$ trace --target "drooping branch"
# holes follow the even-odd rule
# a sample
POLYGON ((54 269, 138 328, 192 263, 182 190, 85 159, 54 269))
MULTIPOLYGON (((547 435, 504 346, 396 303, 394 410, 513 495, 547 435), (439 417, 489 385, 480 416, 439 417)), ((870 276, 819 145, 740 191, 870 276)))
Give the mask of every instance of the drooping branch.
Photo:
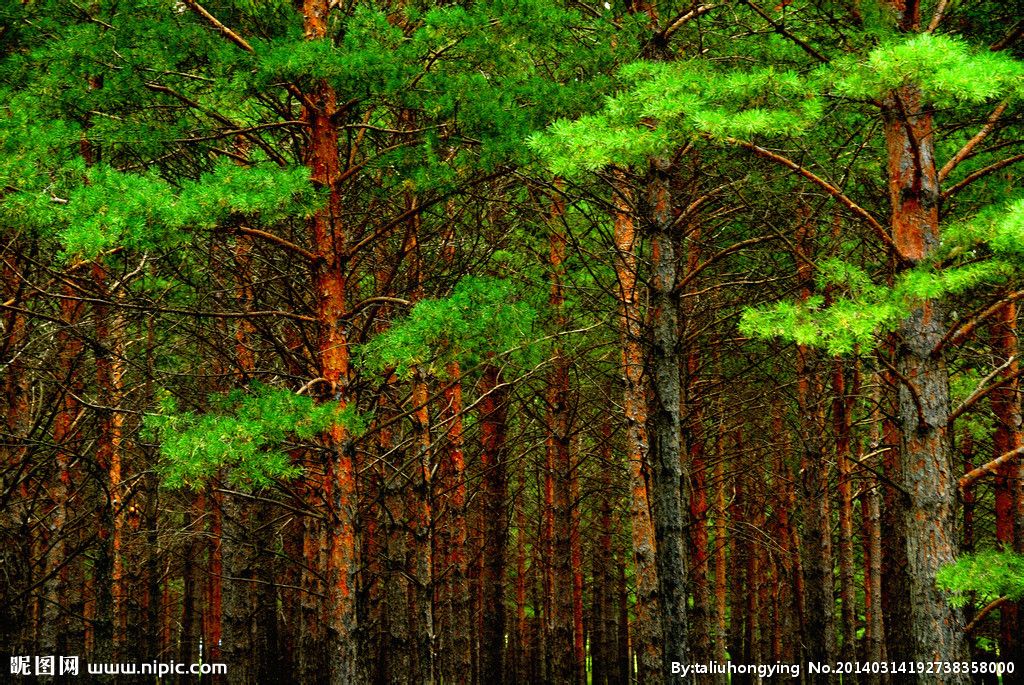
POLYGON ((927 33, 931 33, 935 31, 941 23, 948 4, 948 0, 940 0, 934 12, 931 20, 926 30, 927 33))
MULTIPOLYGON (((253 53, 254 49, 250 43, 219 20, 195 0, 183 0, 184 4, 195 13, 204 19, 228 40, 246 52, 253 53)), ((308 110, 317 110, 316 104, 309 99, 295 84, 285 84, 286 89, 304 105, 308 110)))
POLYGON ((253 47, 245 39, 221 22, 200 4, 194 0, 183 0, 183 4, 208 22, 231 42, 247 52, 254 52, 253 47))
POLYGON ((666 41, 678 30, 687 23, 703 15, 720 6, 720 4, 701 5, 688 11, 681 13, 669 23, 661 33, 661 38, 666 41))

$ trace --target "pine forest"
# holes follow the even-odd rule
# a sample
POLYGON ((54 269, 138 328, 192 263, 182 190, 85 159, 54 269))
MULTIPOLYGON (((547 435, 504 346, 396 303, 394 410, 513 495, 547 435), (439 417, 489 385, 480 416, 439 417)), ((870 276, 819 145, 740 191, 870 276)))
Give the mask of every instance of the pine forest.
POLYGON ((0 678, 4 682, 478 685, 1024 683, 1024 432, 1018 310, 1024 288, 1024 0, 0 0, 0 678))

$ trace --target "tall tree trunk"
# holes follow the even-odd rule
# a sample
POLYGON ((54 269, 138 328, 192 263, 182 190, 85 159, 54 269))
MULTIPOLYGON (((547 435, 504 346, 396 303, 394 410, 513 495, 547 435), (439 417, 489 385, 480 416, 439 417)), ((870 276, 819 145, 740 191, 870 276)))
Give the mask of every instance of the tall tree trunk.
POLYGON ((685 529, 680 488, 683 476, 681 463, 679 406, 680 398, 680 346, 678 320, 679 300, 676 285, 677 262, 673 237, 670 182, 671 167, 668 159, 654 158, 650 164, 647 201, 651 248, 650 326, 651 330, 649 366, 652 392, 650 423, 653 506, 659 593, 663 633, 662 678, 666 683, 678 680, 672 673, 672 662, 686 663, 688 659, 687 608, 687 581, 683 543, 685 529))
POLYGON ((729 639, 728 622, 728 574, 727 570, 728 560, 727 554, 728 544, 728 486, 725 468, 725 424, 721 400, 716 409, 719 419, 715 442, 716 449, 714 470, 715 490, 715 520, 714 557, 715 631, 714 660, 724 662, 726 658, 729 639))
MULTIPOLYGON (((846 389, 845 364, 841 358, 836 358, 833 363, 833 423, 836 439, 836 457, 839 475, 838 487, 840 503, 839 518, 839 554, 842 646, 840 656, 843 661, 854 662, 857 656, 856 641, 857 615, 855 601, 856 593, 855 589, 852 460, 852 412, 855 399, 859 392, 858 382, 855 377, 852 390, 848 393, 846 389)), ((858 673, 848 674, 850 683, 859 682, 858 673)))
MULTIPOLYGON (((416 366, 413 370, 411 402, 411 417, 414 429, 414 476, 409 505, 412 526, 414 563, 413 574, 415 581, 413 601, 416 627, 417 681, 431 685, 435 678, 435 632, 433 602, 435 589, 433 575, 434 524, 433 520, 432 445, 430 422, 428 377, 424 368, 416 366)), ((411 302, 417 302, 423 299, 423 276, 419 241, 420 219, 418 212, 413 214, 403 250, 410 258, 410 276, 412 283, 411 302)), ((418 208, 418 198, 412 193, 406 193, 406 210, 413 213, 418 208)))
MULTIPOLYGON (((880 487, 877 477, 870 475, 865 477, 861 499, 862 547, 864 572, 865 628, 863 660, 879 662, 884 659, 884 638, 882 600, 882 535, 880 509, 880 487)), ((882 382, 881 376, 877 375, 872 399, 873 409, 871 414, 870 447, 873 451, 881 444, 882 428, 881 386, 882 382)), ((867 674, 863 681, 869 685, 878 685, 881 681, 881 674, 867 674)))
MULTIPOLYGON (((570 481, 572 477, 569 428, 569 361, 563 350, 560 338, 556 336, 546 396, 546 415, 545 522, 545 537, 551 535, 549 560, 550 572, 551 614, 549 618, 551 632, 548 642, 552 665, 551 680, 558 683, 573 683, 577 678, 575 658, 572 547, 572 503, 570 495, 570 481)), ((565 273, 566 239, 562 227, 564 204, 559 195, 552 197, 552 205, 549 223, 549 269, 550 287, 548 303, 553 316, 553 333, 557 336, 566 328, 563 282, 565 273)))
MULTIPOLYGON (((992 392, 990 400, 996 423, 992 440, 994 458, 1021 447, 1023 441, 1018 380, 1013 379, 992 392)), ((995 522, 996 542, 999 549, 1009 552, 1015 550, 1016 507, 1017 490, 1021 474, 1020 459, 1016 458, 1000 466, 995 475, 995 522)), ((1018 372, 1017 352, 1016 307, 1014 303, 1009 303, 999 311, 991 326, 990 338, 996 365, 1007 365, 1002 377, 1011 378, 1018 372)), ((1000 628, 999 651, 1001 659, 1024 664, 1024 653, 1019 623, 1020 603, 1007 601, 1000 608, 1000 628)))
MULTIPOLYGON (((883 503, 881 515, 882 539, 892 542, 883 546, 881 563, 882 581, 882 607, 885 657, 891 661, 908 661, 913 659, 912 640, 910 633, 910 600, 906 538, 907 533, 905 511, 908 503, 901 490, 887 483, 883 488, 883 503)), ((888 483, 899 484, 903 481, 900 434, 896 416, 897 408, 895 375, 888 370, 881 375, 885 382, 882 388, 881 404, 883 408, 882 433, 883 467, 888 483)), ((891 342, 882 354, 893 357, 895 353, 895 342, 891 342)))
POLYGON ((624 411, 626 422, 626 454, 629 471, 632 547, 636 578, 636 599, 634 628, 632 636, 633 652, 638 664, 638 677, 641 682, 653 683, 664 677, 662 669, 662 630, 658 615, 658 585, 655 555, 655 533, 651 517, 648 483, 649 476, 647 418, 647 396, 642 340, 644 317, 638 285, 638 255, 641 245, 633 217, 634 196, 624 172, 616 169, 614 179, 614 237, 616 249, 615 267, 617 275, 619 308, 621 327, 624 391, 624 411))
MULTIPOLYGON (((691 615, 692 659, 694 663, 707 663, 713 659, 711 594, 708 576, 710 555, 707 513, 709 509, 707 493, 707 466, 705 454, 704 408, 700 390, 701 354, 697 341, 689 340, 686 356, 681 414, 686 420, 683 428, 684 444, 689 474, 687 492, 690 517, 688 530, 693 606, 691 615)), ((694 273, 699 266, 701 255, 701 233, 699 227, 693 227, 688 237, 687 273, 694 273)), ((692 305, 686 305, 687 315, 692 318, 692 305)))
POLYGON ((507 480, 506 441, 509 387, 503 380, 500 369, 489 363, 484 370, 484 377, 481 385, 482 395, 480 402, 481 440, 481 467, 483 471, 483 497, 482 505, 484 537, 481 583, 483 596, 482 603, 484 611, 481 639, 481 677, 485 682, 501 685, 505 682, 505 603, 507 516, 507 480))
MULTIPOLYGON (((825 427, 821 375, 819 369, 820 355, 810 347, 799 344, 796 357, 797 403, 799 414, 802 463, 803 533, 802 545, 805 592, 804 641, 807 648, 806 659, 822 663, 833 663, 835 655, 833 566, 829 472, 823 446, 825 427)), ((797 263, 797 278, 801 300, 811 297, 813 281, 813 229, 806 215, 808 210, 801 208, 801 222, 797 230, 795 256, 797 263)), ((838 682, 838 677, 830 674, 809 675, 809 681, 815 683, 838 682)))
MULTIPOLYGON (((104 660, 108 654, 111 660, 120 656, 123 634, 118 628, 124 608, 124 594, 122 584, 123 569, 121 557, 121 547, 125 505, 121 482, 124 416, 119 406, 123 388, 124 363, 123 324, 119 316, 110 314, 107 306, 98 304, 95 308, 96 326, 96 339, 99 345, 96 357, 96 383, 100 395, 109 406, 102 410, 96 445, 96 461, 102 475, 101 484, 107 500, 101 505, 97 530, 98 546, 94 568, 97 613, 96 622, 97 660, 104 660)), ((97 262, 91 269, 96 289, 103 301, 109 298, 106 268, 97 262)))
POLYGON ((614 662, 614 647, 616 636, 616 623, 614 613, 614 577, 612 476, 614 472, 612 467, 613 459, 611 418, 609 413, 601 423, 598 453, 600 457, 600 491, 597 518, 597 538, 594 545, 591 564, 592 574, 590 647, 592 667, 592 684, 597 685, 610 685, 615 675, 614 662))
MULTIPOLYGON (((945 313, 940 301, 928 300, 920 303, 899 326, 899 341, 896 354, 902 483, 909 499, 904 517, 906 528, 906 551, 910 597, 910 618, 911 656, 918 661, 959 661, 967 658, 961 613, 934 584, 938 569, 954 560, 956 543, 954 514, 958 487, 953 472, 949 420, 950 410, 949 377, 943 353, 934 354, 945 332, 945 313)), ((890 93, 884 101, 892 232, 897 255, 903 265, 916 264, 927 258, 939 246, 939 196, 931 113, 923 104, 920 88, 908 84, 890 93)), ((908 8, 897 7, 906 30, 916 28, 917 22, 908 8)), ((941 682, 967 682, 964 674, 942 674, 941 682)))
MULTIPOLYGON (((317 297, 318 363, 322 383, 321 400, 336 402, 343 407, 349 404, 349 355, 346 325, 347 299, 347 238, 341 221, 340 168, 336 93, 328 81, 317 80, 307 96, 313 106, 305 108, 304 117, 309 126, 309 140, 306 159, 314 185, 327 191, 326 205, 313 214, 310 225, 317 262, 314 268, 314 291, 317 297)), ((327 586, 326 623, 328 630, 328 668, 332 682, 349 683, 360 681, 357 641, 356 596, 357 547, 356 540, 356 490, 353 445, 342 423, 336 423, 323 435, 327 455, 321 491, 327 504, 326 544, 327 560, 325 577, 327 586)), ((322 40, 327 37, 329 19, 333 5, 327 0, 303 0, 302 11, 307 40, 322 40)))
MULTIPOLYGON (((65 285, 60 303, 60 310, 64 325, 57 333, 60 405, 53 423, 53 441, 56 448, 57 477, 53 486, 54 507, 50 527, 52 537, 47 562, 47 572, 50 577, 43 589, 45 600, 40 628, 40 649, 47 653, 60 651, 70 646, 65 643, 65 631, 60 628, 70 622, 61 612, 68 608, 73 594, 72 576, 77 574, 77 562, 67 563, 69 531, 65 528, 70 512, 70 499, 73 488, 73 475, 71 466, 77 453, 80 414, 82 410, 80 400, 84 387, 83 375, 80 368, 84 347, 78 333, 72 329, 79 324, 83 311, 83 303, 76 297, 77 291, 69 285, 65 285)), ((16 419, 21 410, 18 404, 19 398, 15 395, 11 419, 16 419)), ((16 392, 22 379, 11 379, 12 393, 16 392)))

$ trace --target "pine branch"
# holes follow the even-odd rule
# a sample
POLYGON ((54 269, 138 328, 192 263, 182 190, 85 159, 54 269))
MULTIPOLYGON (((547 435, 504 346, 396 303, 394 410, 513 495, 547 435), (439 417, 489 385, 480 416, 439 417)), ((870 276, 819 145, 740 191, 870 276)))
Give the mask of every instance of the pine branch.
POLYGON ((852 200, 840 189, 790 159, 749 142, 733 138, 725 138, 726 142, 734 144, 749 150, 759 156, 777 163, 797 173, 821 188, 848 209, 865 221, 888 248, 894 251, 896 247, 886 228, 870 213, 852 200))
POLYGON ((951 425, 958 418, 978 402, 986 397, 995 390, 1011 382, 1024 374, 1024 367, 1015 372, 1003 378, 989 386, 985 387, 986 383, 1010 366, 1014 359, 1012 358, 1006 362, 983 379, 976 390, 953 411, 950 414, 947 421, 947 426, 951 425))
POLYGON ((1004 297, 969 319, 952 329, 941 339, 932 352, 932 355, 937 355, 949 345, 958 345, 968 338, 981 323, 1000 311, 1003 307, 1024 297, 1024 290, 1018 290, 1004 297))
POLYGON ((275 234, 261 230, 242 226, 236 229, 237 232, 242 234, 260 238, 273 243, 285 249, 303 257, 309 262, 314 263, 318 262, 321 258, 312 252, 275 234))
POLYGON ((978 480, 987 474, 995 474, 1000 467, 1008 463, 1018 456, 1024 453, 1024 445, 1013 450, 1006 452, 995 459, 972 470, 959 479, 958 485, 961 490, 965 490, 970 487, 978 480))
POLYGON ((964 628, 964 633, 969 634, 974 631, 987 616, 993 611, 1001 606, 1008 601, 1008 597, 1004 596, 994 600, 981 609, 978 613, 964 628))
POLYGON ((1024 33, 1024 20, 1020 20, 1008 33, 1008 34, 998 41, 990 46, 990 51, 997 52, 1005 49, 1021 37, 1024 33))
POLYGON ((661 33, 662 40, 666 41, 678 30, 688 22, 701 16, 720 6, 719 4, 711 4, 707 5, 701 5, 689 11, 678 14, 661 33))
POLYGON ((766 12, 761 8, 749 0, 743 0, 744 3, 771 25, 775 32, 790 40, 813 58, 823 63, 829 63, 829 59, 820 53, 807 43, 790 32, 783 25, 776 21, 766 12))
POLYGON ((964 179, 941 194, 942 201, 948 200, 953 195, 972 183, 988 175, 1020 161, 1024 161, 1024 154, 1019 154, 1002 160, 970 174, 964 179))
POLYGON ((1008 105, 1008 101, 1005 100, 999 104, 988 118, 985 125, 942 167, 938 173, 938 181, 943 182, 950 172, 973 152, 976 147, 990 135, 995 128, 996 124, 1008 105))
MULTIPOLYGON (((245 52, 254 53, 253 47, 241 36, 225 25, 195 0, 182 0, 186 6, 209 23, 227 39, 245 52)), ((301 102, 308 110, 313 111, 319 109, 295 84, 285 84, 286 89, 301 102)))
POLYGON ((926 30, 926 33, 931 33, 935 31, 941 23, 948 4, 948 0, 940 0, 934 12, 931 20, 926 30))

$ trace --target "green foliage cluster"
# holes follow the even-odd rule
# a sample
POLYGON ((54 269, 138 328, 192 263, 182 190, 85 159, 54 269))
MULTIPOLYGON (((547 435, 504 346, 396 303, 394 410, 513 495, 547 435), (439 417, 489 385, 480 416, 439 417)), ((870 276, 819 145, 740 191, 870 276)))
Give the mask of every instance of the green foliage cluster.
POLYGON ((937 583, 940 588, 951 593, 950 602, 956 606, 963 606, 970 602, 975 595, 984 604, 1003 596, 1013 601, 1024 599, 1024 555, 1007 552, 986 551, 975 554, 963 556, 955 562, 944 567, 938 572, 937 583))
POLYGON ((363 430, 363 423, 353 408, 343 408, 336 402, 316 403, 313 399, 288 391, 257 384, 246 390, 237 390, 209 397, 211 409, 203 413, 182 410, 169 394, 162 399, 160 412, 146 416, 145 424, 148 434, 159 441, 163 462, 161 469, 167 487, 200 487, 223 471, 228 481, 237 487, 258 488, 266 486, 276 479, 297 477, 301 472, 284 450, 287 444, 309 443, 332 426, 340 424, 355 435, 363 430))
POLYGON ((419 301, 405 318, 394 322, 389 330, 377 336, 359 350, 359 364, 368 370, 383 371, 392 369, 400 377, 407 378, 414 367, 421 367, 434 377, 446 377, 446 368, 452 361, 471 367, 496 354, 518 349, 520 356, 529 354, 529 342, 532 338, 537 309, 527 300, 521 297, 516 284, 510 280, 490 277, 471 276, 461 280, 449 297, 419 301))
POLYGON ((861 58, 850 57, 837 60, 820 74, 833 83, 835 92, 848 97, 868 99, 880 98, 893 89, 914 84, 920 89, 924 102, 939 107, 949 107, 961 104, 976 104, 1008 95, 1019 96, 1024 90, 1024 64, 1004 54, 973 48, 963 41, 952 37, 924 33, 887 41, 861 58))
POLYGON ((627 86, 621 93, 609 98, 601 112, 571 121, 562 119, 552 124, 546 133, 534 135, 529 142, 546 161, 554 173, 571 177, 613 164, 626 165, 642 164, 653 155, 664 154, 703 133, 717 138, 737 136, 800 134, 820 118, 823 106, 812 85, 798 74, 769 67, 747 71, 720 72, 700 60, 677 62, 637 62, 623 68, 618 75, 627 86))
POLYGON ((932 260, 902 273, 892 287, 875 284, 867 272, 839 259, 824 260, 818 264, 817 282, 821 291, 830 290, 831 302, 818 294, 803 301, 783 301, 760 307, 747 307, 741 316, 740 329, 747 336, 776 337, 826 349, 832 354, 848 354, 858 347, 864 350, 872 349, 882 334, 893 330, 920 302, 965 294, 979 287, 1002 285, 1021 274, 1020 254, 1024 249, 1024 199, 988 208, 971 219, 951 226, 945 231, 941 248, 932 260))
POLYGON ((55 211, 55 218, 64 224, 59 234, 65 256, 91 259, 110 246, 123 245, 142 250, 157 247, 172 248, 189 240, 189 228, 213 228, 234 215, 270 223, 289 217, 309 216, 319 200, 309 180, 306 167, 280 168, 268 165, 242 167, 225 161, 195 181, 186 181, 179 190, 155 175, 122 173, 103 165, 82 169, 85 181, 69 195, 67 204, 55 211))

